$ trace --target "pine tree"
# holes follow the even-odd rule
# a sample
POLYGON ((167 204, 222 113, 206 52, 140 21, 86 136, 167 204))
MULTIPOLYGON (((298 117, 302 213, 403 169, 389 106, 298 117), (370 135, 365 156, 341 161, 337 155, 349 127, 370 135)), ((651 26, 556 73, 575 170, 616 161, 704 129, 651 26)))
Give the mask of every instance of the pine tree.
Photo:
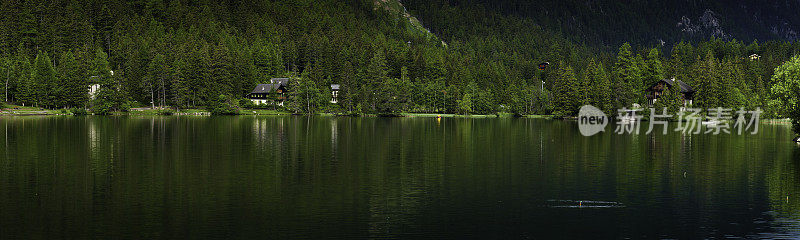
POLYGON ((555 88, 554 111, 557 116, 575 116, 580 106, 580 84, 575 76, 571 66, 567 65, 563 65, 560 63, 559 65, 565 67, 560 68, 558 74, 558 79, 555 88))
POLYGON ((2 66, 2 72, 0 72, 0 77, 2 77, 4 85, 3 86, 3 102, 9 102, 9 97, 10 87, 13 86, 13 82, 11 80, 12 76, 15 72, 15 65, 12 58, 2 57, 0 60, 0 66, 2 66))
MULTIPOLYGON (((690 43, 686 43, 682 41, 672 48, 670 64, 670 70, 671 76, 683 81, 690 85, 694 85, 692 77, 690 79, 691 71, 691 67, 694 61, 694 52, 693 48, 690 43)), ((669 77, 665 75, 664 78, 669 77)))
POLYGON ((98 48, 95 52, 90 71, 92 81, 100 85, 92 104, 92 108, 95 113, 102 115, 106 115, 110 114, 114 111, 118 111, 127 110, 125 98, 121 93, 119 83, 115 80, 108 63, 107 59, 107 55, 102 49, 98 48))
POLYGON ((19 36, 21 36, 20 45, 25 47, 27 49, 37 49, 37 40, 40 34, 38 28, 38 23, 36 17, 33 12, 34 7, 32 2, 26 2, 23 7, 20 13, 18 18, 21 20, 20 25, 20 29, 19 36))
POLYGON ((705 109, 719 107, 718 94, 719 83, 718 81, 719 77, 718 64, 711 51, 706 53, 706 59, 698 59, 695 64, 695 69, 693 75, 696 76, 695 100, 693 105, 698 108, 705 109))
POLYGON ((221 94, 229 96, 236 95, 233 91, 234 87, 232 78, 231 67, 231 61, 229 49, 223 45, 218 45, 211 50, 210 69, 211 78, 207 85, 211 88, 212 96, 217 96, 221 94))
POLYGON ((82 69, 78 64, 74 56, 71 51, 66 51, 61 55, 59 70, 60 68, 60 78, 63 83, 63 100, 66 107, 84 107, 88 99, 88 86, 87 79, 85 75, 87 69, 82 69))
POLYGON ((307 67, 299 79, 295 78, 291 79, 289 87, 291 90, 291 95, 288 107, 298 113, 304 113, 311 114, 316 113, 323 104, 324 104, 327 97, 320 88, 316 85, 312 72, 314 71, 312 67, 307 67))
POLYGON ((279 48, 270 42, 266 41, 258 41, 253 47, 253 63, 255 67, 255 71, 257 83, 267 83, 271 77, 277 77, 282 71, 283 67, 281 50, 279 48))
POLYGON ((99 15, 97 19, 97 28, 99 31, 103 40, 103 44, 106 50, 110 52, 111 46, 111 37, 113 28, 113 24, 114 19, 108 6, 104 4, 101 8, 99 15))
POLYGON ((637 95, 644 89, 637 89, 641 84, 641 77, 636 58, 632 54, 630 45, 626 43, 620 47, 613 70, 614 81, 613 84, 613 88, 616 95, 615 108, 629 107, 641 97, 637 95))
POLYGON ((363 94, 365 94, 362 99, 368 104, 370 105, 372 110, 376 109, 377 98, 375 90, 381 87, 382 83, 388 79, 388 70, 385 58, 382 50, 376 50, 366 69, 366 78, 367 83, 365 84, 363 94))
POLYGON ((353 113, 355 109, 354 108, 356 103, 358 92, 359 87, 355 70, 351 62, 350 61, 346 61, 341 71, 341 83, 339 95, 339 103, 346 108, 348 113, 353 113))
POLYGON ((157 101, 160 107, 166 103, 166 89, 168 84, 169 70, 165 58, 162 54, 157 54, 149 64, 148 69, 148 73, 143 82, 150 95, 151 108, 154 108, 157 101))
POLYGON ((611 83, 602 65, 598 64, 593 60, 591 60, 585 74, 586 81, 591 88, 587 89, 589 93, 588 99, 590 99, 590 104, 600 109, 607 114, 613 114, 613 95, 611 83))
POLYGON ((33 72, 33 79, 35 83, 36 100, 35 102, 37 106, 42 106, 47 108, 51 108, 60 106, 61 92, 61 85, 58 79, 52 62, 48 54, 40 52, 36 57, 33 72))
POLYGON ((721 62, 719 78, 718 81, 717 103, 722 107, 736 109, 741 106, 741 107, 745 107, 742 104, 743 99, 742 92, 738 88, 735 78, 736 72, 734 65, 730 61, 721 62))
POLYGON ((652 85, 665 78, 659 50, 654 48, 655 49, 651 49, 646 59, 643 71, 643 77, 644 81, 643 86, 646 87, 652 86, 652 85))
POLYGON ((181 59, 176 59, 172 66, 174 67, 170 69, 170 85, 172 86, 170 95, 172 96, 172 104, 174 104, 176 108, 184 108, 190 105, 190 98, 187 96, 190 96, 189 87, 186 79, 186 75, 184 72, 187 68, 186 62, 181 59))
POLYGON ((680 87, 676 85, 669 88, 663 91, 661 95, 656 101, 653 107, 657 114, 661 114, 664 108, 666 108, 668 114, 673 115, 673 119, 677 119, 678 117, 677 115, 681 107, 683 107, 683 96, 681 92, 680 87))
POLYGON ((36 93, 35 95, 36 85, 32 78, 32 71, 33 67, 29 59, 23 54, 18 54, 15 61, 16 68, 17 72, 16 77, 17 75, 17 87, 14 92, 15 100, 19 104, 31 106, 35 105, 35 101, 36 93))

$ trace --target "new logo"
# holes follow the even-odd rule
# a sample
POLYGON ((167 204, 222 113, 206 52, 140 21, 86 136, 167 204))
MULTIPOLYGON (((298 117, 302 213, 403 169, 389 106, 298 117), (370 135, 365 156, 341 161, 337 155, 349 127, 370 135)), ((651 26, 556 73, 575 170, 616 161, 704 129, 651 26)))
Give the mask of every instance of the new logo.
POLYGON ((578 118, 579 129, 582 135, 587 136, 591 136, 605 130, 605 128, 610 120, 602 111, 595 107, 590 105, 583 105, 579 111, 578 118))

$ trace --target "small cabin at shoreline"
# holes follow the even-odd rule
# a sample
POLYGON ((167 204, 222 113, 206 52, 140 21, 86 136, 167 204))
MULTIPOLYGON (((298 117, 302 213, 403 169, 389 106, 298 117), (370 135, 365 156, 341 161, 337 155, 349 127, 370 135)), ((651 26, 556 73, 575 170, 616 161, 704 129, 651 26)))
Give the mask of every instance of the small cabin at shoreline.
POLYGON ((270 80, 270 83, 264 84, 258 84, 247 96, 253 103, 259 105, 273 103, 273 102, 280 106, 282 106, 284 102, 287 98, 286 94, 289 81, 289 78, 274 78, 270 80))
POLYGON ((692 104, 694 94, 696 91, 692 87, 680 80, 678 80, 674 79, 664 79, 659 81, 651 86, 645 90, 649 105, 651 106, 663 95, 663 91, 667 89, 672 90, 678 88, 682 94, 684 102, 684 108, 692 104))

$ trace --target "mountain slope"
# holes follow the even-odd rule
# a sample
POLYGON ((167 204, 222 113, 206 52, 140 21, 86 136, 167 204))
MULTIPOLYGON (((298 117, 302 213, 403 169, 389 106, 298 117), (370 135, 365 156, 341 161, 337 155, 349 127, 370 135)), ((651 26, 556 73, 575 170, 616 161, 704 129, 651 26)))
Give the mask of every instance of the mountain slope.
MULTIPOLYGON (((681 40, 706 40, 711 37, 726 39, 737 39, 746 41, 779 39, 793 41, 798 41, 800 29, 800 1, 773 1, 769 2, 746 0, 728 0, 722 1, 688 0, 667 1, 645 0, 620 1, 616 0, 548 0, 534 1, 512 0, 432 0, 454 6, 465 5, 481 5, 487 9, 507 15, 514 15, 531 19, 549 29, 561 32, 578 40, 601 46, 616 47, 625 42, 649 45, 677 42, 681 40)), ((404 2, 411 9, 420 13, 420 18, 427 22, 429 16, 425 14, 432 1, 422 0, 408 0, 404 2)))

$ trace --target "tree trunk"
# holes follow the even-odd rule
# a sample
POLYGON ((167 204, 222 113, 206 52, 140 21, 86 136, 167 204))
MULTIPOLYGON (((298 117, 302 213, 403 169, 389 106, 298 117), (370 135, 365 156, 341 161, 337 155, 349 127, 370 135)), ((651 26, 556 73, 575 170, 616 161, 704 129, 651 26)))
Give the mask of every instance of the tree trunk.
POLYGON ((150 88, 151 94, 151 109, 155 109, 154 93, 154 89, 152 85, 150 88))
POLYGON ((10 77, 10 70, 11 72, 10 68, 7 72, 7 77, 5 83, 5 99, 4 99, 7 103, 8 101, 8 85, 10 77))

